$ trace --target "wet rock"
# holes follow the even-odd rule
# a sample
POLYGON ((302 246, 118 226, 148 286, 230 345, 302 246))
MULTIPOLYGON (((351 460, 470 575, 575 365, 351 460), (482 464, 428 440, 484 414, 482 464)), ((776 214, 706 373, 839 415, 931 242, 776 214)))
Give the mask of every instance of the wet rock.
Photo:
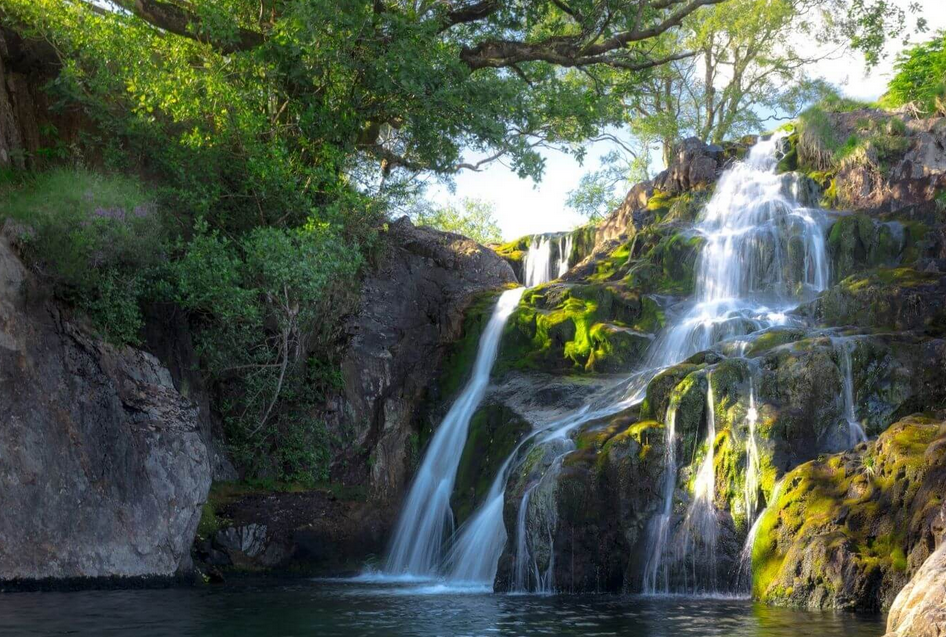
POLYGON ((646 525, 658 506, 663 434, 661 424, 654 422, 638 422, 635 409, 591 425, 576 440, 577 450, 570 451, 560 443, 534 448, 511 477, 507 489, 504 517, 509 538, 500 565, 496 587, 505 590, 514 586, 519 507, 527 490, 530 494, 525 518, 529 563, 527 585, 531 591, 536 589, 535 573, 554 589, 567 592, 637 590, 640 585, 638 573, 643 562, 646 525))
POLYGON ((853 325, 884 330, 921 330, 936 336, 946 332, 946 275, 938 271, 918 271, 912 268, 901 267, 897 268, 881 268, 854 275, 833 286, 813 302, 802 307, 798 311, 825 325, 834 326, 853 325))

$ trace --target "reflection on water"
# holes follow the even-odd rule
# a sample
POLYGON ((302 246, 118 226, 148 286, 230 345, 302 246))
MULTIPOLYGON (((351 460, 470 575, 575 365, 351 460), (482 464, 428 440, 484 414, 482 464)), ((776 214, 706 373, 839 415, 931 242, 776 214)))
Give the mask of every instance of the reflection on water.
POLYGON ((409 585, 298 581, 230 584, 226 586, 185 589, 48 593, 13 593, 0 595, 0 635, 133 635, 137 637, 172 636, 355 636, 526 635, 559 635, 647 637, 792 637, 812 635, 819 637, 877 637, 884 634, 882 616, 806 612, 769 608, 743 600, 626 597, 606 595, 556 596, 500 595, 443 591, 424 584, 409 585))

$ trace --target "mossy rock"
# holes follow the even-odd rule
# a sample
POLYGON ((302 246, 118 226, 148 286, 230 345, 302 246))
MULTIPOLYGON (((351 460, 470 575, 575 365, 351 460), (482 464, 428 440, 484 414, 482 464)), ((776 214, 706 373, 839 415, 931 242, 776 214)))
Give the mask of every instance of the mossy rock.
POLYGON ((531 425, 512 410, 498 403, 486 403, 477 410, 470 421, 468 437, 459 464, 451 505, 457 526, 461 525, 483 500, 487 494, 500 468, 515 446, 531 429, 531 425))
POLYGON ((506 326, 494 374, 500 375, 511 369, 544 371, 554 373, 588 373, 625 371, 624 364, 639 356, 651 334, 663 325, 663 313, 653 300, 621 285, 600 283, 578 285, 559 283, 541 287, 524 295, 522 301, 506 326))
POLYGON ((692 373, 701 370, 706 365, 690 363, 682 363, 662 371, 650 381, 646 389, 645 398, 641 406, 641 418, 649 420, 664 422, 673 391, 684 379, 692 373))
POLYGON ((592 350, 586 365, 586 370, 594 372, 605 373, 630 372, 640 361, 653 341, 653 336, 649 334, 638 332, 632 329, 603 323, 598 323, 592 327, 590 335, 592 342, 592 350))
POLYGON ((762 519, 753 548, 753 596, 767 602, 809 607, 878 610, 887 608, 911 574, 926 558, 933 545, 929 527, 943 505, 942 483, 946 477, 946 424, 940 419, 916 414, 890 427, 876 441, 860 446, 855 450, 803 464, 785 476, 780 497, 762 519))
POLYGON ((470 378, 479 348, 480 337, 489 321, 501 291, 487 291, 475 296, 466 310, 460 337, 448 349, 442 363, 442 371, 439 376, 437 397, 440 403, 449 403, 462 389, 470 378))
POLYGON ((827 246, 832 265, 832 270, 837 280, 842 280, 855 273, 873 268, 899 265, 904 246, 904 227, 897 222, 879 223, 865 214, 855 214, 842 217, 833 224, 829 233, 827 246))
POLYGON ((820 298, 805 309, 807 313, 826 325, 832 326, 849 325, 896 331, 921 330, 936 336, 946 333, 946 276, 937 272, 921 272, 911 268, 881 268, 850 276, 828 290, 820 298))

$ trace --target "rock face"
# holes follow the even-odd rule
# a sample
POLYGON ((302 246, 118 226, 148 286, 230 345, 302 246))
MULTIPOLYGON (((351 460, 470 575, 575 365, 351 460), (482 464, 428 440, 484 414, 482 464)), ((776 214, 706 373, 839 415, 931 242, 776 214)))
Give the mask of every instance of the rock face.
POLYGON ((380 503, 391 503, 406 487, 412 463, 418 462, 411 449, 417 445, 416 421, 427 390, 435 378, 446 346, 460 336, 465 311, 477 294, 517 282, 511 266, 493 252, 464 237, 412 225, 406 217, 390 225, 384 253, 363 284, 360 308, 348 321, 351 338, 343 359, 344 392, 337 397, 327 418, 346 443, 333 468, 333 475, 353 483, 368 483, 371 498, 380 503))
POLYGON ((43 295, 4 240, 0 244, 0 412, 0 580, 103 577, 170 576, 190 569, 190 548, 210 484, 208 453, 197 431, 197 409, 174 389, 169 373, 151 355, 128 348, 119 350, 94 338, 43 295))
POLYGON ((620 238, 642 222, 649 201, 655 193, 673 197, 683 193, 706 189, 714 184, 728 163, 746 149, 745 144, 732 144, 726 148, 713 144, 706 144, 696 138, 688 138, 679 143, 674 150, 670 165, 652 180, 639 183, 630 190, 623 203, 598 226, 596 246, 600 247, 620 238))
POLYGON ((946 637, 946 544, 942 544, 937 551, 932 554, 898 595, 888 615, 888 633, 886 637, 946 637))
POLYGON ((362 570, 366 556, 380 556, 385 546, 387 526, 367 502, 343 499, 330 492, 319 491, 287 492, 270 492, 252 489, 245 493, 215 496, 215 514, 220 523, 219 528, 211 529, 196 542, 193 553, 200 569, 208 573, 237 569, 245 571, 292 570, 297 573, 326 574, 354 573, 362 570))

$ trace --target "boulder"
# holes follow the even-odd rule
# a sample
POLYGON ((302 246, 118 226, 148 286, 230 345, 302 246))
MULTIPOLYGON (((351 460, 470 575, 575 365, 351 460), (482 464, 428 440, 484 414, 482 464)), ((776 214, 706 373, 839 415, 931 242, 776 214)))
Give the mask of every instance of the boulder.
POLYGON ((935 524, 941 517, 942 484, 946 483, 946 422, 929 416, 915 415, 897 422, 872 442, 862 444, 852 450, 802 465, 785 475, 779 496, 762 520, 753 548, 754 594, 764 601, 816 608, 879 610, 888 608, 900 590, 927 559, 935 546, 935 524))
POLYGON ((190 549, 212 477, 208 453, 199 433, 197 408, 175 390, 169 373, 152 355, 130 348, 117 348, 98 339, 51 299, 27 272, 4 239, 0 244, 0 423, 0 580, 172 576, 191 569, 190 549))
POLYGON ((897 596, 889 612, 886 637, 946 637, 946 544, 942 544, 923 564, 910 581, 897 596))

